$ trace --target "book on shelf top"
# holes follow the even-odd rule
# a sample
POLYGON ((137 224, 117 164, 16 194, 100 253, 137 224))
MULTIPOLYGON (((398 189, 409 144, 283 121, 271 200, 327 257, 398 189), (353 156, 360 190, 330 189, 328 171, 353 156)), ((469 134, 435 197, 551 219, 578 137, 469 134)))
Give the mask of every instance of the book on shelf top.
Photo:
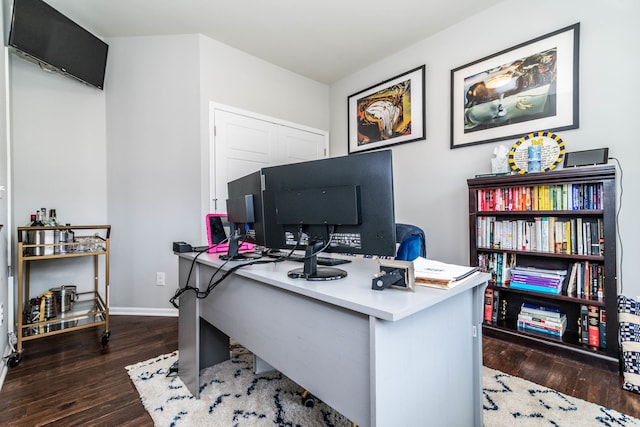
POLYGON ((417 257, 413 262, 414 266, 415 282, 416 285, 430 286, 445 289, 450 288, 454 286, 463 279, 478 271, 478 267, 464 266, 446 263, 421 257, 417 257))
POLYGON ((551 317, 559 318, 563 315, 558 308, 539 305, 524 302, 521 306, 521 313, 526 312, 534 314, 538 314, 551 317))

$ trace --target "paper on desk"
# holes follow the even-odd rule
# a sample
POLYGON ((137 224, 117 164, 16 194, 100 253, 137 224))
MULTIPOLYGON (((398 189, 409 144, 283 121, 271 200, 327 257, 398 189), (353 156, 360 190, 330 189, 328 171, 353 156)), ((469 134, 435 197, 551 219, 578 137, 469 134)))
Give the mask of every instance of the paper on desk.
POLYGON ((415 285, 431 286, 441 288, 449 288, 455 286, 461 280, 476 272, 479 268, 444 263, 439 261, 427 259, 422 257, 419 257, 413 261, 414 266, 415 280, 415 285))

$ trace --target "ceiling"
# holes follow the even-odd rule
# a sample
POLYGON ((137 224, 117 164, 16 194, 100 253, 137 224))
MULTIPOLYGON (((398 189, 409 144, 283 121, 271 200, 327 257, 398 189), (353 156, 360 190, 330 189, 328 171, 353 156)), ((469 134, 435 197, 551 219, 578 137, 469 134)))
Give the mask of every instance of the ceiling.
POLYGON ((358 70, 438 32, 502 1, 496 0, 321 0, 313 1, 293 0, 45 0, 52 6, 95 34, 106 37, 189 34, 200 33, 276 65, 319 82, 330 84, 358 70))

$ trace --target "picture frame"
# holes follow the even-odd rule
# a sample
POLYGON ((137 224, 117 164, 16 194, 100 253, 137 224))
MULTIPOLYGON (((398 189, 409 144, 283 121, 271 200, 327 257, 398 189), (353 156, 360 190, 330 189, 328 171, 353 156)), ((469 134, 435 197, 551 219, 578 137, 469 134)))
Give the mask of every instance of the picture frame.
POLYGON ((365 89, 348 97, 348 150, 349 154, 377 149, 414 141, 426 139, 425 112, 425 64, 365 89))
POLYGON ((580 24, 576 23, 451 70, 451 149, 513 138, 536 131, 555 131, 579 128, 579 40, 580 24))

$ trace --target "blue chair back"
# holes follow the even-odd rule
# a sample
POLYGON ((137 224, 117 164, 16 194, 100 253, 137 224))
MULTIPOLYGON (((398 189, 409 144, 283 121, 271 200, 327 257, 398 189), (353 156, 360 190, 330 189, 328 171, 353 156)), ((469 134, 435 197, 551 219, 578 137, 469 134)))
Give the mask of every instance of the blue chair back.
POLYGON ((398 223, 396 225, 396 241, 399 245, 395 259, 398 260, 412 261, 420 256, 426 258, 426 238, 423 230, 417 226, 398 223))

